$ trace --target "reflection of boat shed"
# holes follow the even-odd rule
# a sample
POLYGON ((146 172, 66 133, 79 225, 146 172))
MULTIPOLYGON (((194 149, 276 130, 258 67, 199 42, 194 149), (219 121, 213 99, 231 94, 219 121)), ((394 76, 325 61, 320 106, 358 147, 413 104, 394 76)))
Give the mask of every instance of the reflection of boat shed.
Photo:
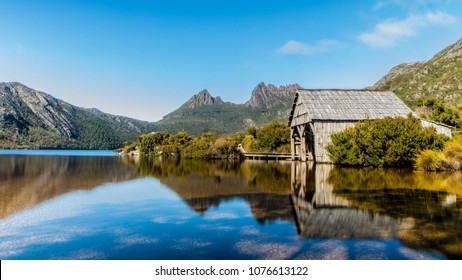
MULTIPOLYGON (((352 90, 297 90, 289 119, 289 124, 291 128, 291 141, 292 159, 298 157, 300 161, 312 160, 319 162, 331 162, 325 148, 331 141, 331 134, 339 132, 359 121, 370 119, 378 119, 388 117, 406 116, 412 112, 396 95, 388 91, 352 90)), ((436 127, 437 131, 450 136, 451 132, 449 127, 444 126, 427 121, 422 121, 422 125, 436 127)))

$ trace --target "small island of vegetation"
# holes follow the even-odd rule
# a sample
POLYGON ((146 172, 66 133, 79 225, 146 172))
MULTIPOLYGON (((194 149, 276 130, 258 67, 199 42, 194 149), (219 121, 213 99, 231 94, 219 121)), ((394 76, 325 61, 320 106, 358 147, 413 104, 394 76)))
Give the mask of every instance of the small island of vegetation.
POLYGON ((286 152, 290 151, 290 130, 285 123, 278 122, 274 122, 260 128, 250 127, 245 133, 241 133, 228 135, 221 135, 214 133, 207 133, 194 137, 185 132, 179 132, 175 134, 170 134, 166 131, 156 132, 140 135, 137 141, 131 144, 127 143, 121 151, 125 154, 129 154, 134 152, 143 156, 154 156, 177 157, 192 159, 238 159, 243 157, 239 148, 240 143, 245 151, 254 152, 286 152))

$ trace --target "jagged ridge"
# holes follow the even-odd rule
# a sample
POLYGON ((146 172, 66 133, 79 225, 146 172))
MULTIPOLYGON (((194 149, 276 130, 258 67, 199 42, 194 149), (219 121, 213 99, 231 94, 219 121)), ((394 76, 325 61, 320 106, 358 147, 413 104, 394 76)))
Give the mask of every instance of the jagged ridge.
POLYGON ((249 100, 244 104, 236 104, 229 102, 224 102, 218 97, 214 97, 206 90, 201 91, 190 99, 176 110, 165 116, 162 120, 158 122, 160 128, 173 133, 180 131, 185 131, 193 135, 201 134, 206 132, 227 133, 232 133, 242 131, 251 126, 256 126, 269 123, 274 120, 281 119, 288 117, 296 90, 302 88, 298 85, 292 85, 277 87, 271 84, 260 83, 255 87, 249 100))
POLYGON ((182 105, 182 107, 193 108, 200 106, 215 105, 221 105, 224 103, 220 97, 218 96, 213 98, 206 88, 197 94, 190 98, 186 103, 182 105))
POLYGON ((261 81, 252 92, 251 98, 247 101, 244 105, 248 107, 261 108, 265 108, 267 109, 278 106, 285 106, 289 101, 290 103, 293 101, 295 90, 302 89, 300 85, 297 84, 277 87, 272 84, 267 85, 261 81))

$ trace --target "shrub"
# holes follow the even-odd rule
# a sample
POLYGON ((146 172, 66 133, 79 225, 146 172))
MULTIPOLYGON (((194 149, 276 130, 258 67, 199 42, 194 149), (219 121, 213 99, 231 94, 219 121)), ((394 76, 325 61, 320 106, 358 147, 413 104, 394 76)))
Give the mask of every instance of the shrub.
POLYGON ((427 149, 436 150, 441 150, 447 140, 447 136, 437 134, 435 128, 423 128, 419 120, 411 115, 406 118, 402 117, 392 118, 390 117, 377 120, 368 120, 356 124, 352 127, 331 136, 332 143, 326 148, 332 161, 337 164, 356 166, 397 167, 412 167, 415 161, 415 157, 423 150, 427 149))
POLYGON ((179 132, 174 135, 169 134, 166 132, 156 132, 139 136, 138 142, 124 147, 125 151, 132 150, 136 145, 139 149, 141 154, 149 156, 160 155, 167 157, 181 157, 195 159, 207 159, 230 158, 238 158, 240 154, 237 149, 237 144, 242 137, 240 135, 232 136, 220 136, 214 133, 206 133, 195 138, 191 137, 185 132, 179 132))
POLYGON ((252 151, 253 149, 254 136, 250 135, 246 135, 248 136, 245 136, 241 143, 242 143, 242 148, 246 151, 252 151))
POLYGON ((457 161, 462 161, 462 139, 459 135, 459 137, 456 137, 452 140, 447 143, 444 149, 444 153, 446 157, 457 161))
POLYGON ((156 152, 156 147, 158 147, 163 144, 165 140, 169 138, 170 136, 167 132, 163 131, 164 132, 158 132, 147 134, 142 135, 138 137, 138 147, 140 151, 140 153, 145 155, 149 155, 156 152))
POLYGON ((290 128, 285 124, 274 122, 266 126, 265 126, 256 132, 256 140, 254 144, 254 149, 257 151, 266 151, 264 152, 274 151, 278 150, 280 147, 285 145, 290 144, 290 128))
POLYGON ((433 171, 437 171, 442 170, 442 163, 443 161, 447 161, 443 153, 438 151, 430 150, 424 150, 417 156, 415 164, 415 168, 419 170, 433 171))
POLYGON ((429 116, 432 120, 446 124, 452 126, 461 128, 462 124, 462 120, 459 112, 455 109, 450 108, 444 105, 444 103, 437 99, 433 98, 430 98, 422 102, 418 101, 418 105, 425 107, 430 110, 429 116))
POLYGON ((421 152, 417 157, 415 167, 420 170, 433 171, 460 170, 462 166, 462 136, 455 136, 451 141, 447 142, 442 152, 433 152, 433 154, 427 151, 421 152))

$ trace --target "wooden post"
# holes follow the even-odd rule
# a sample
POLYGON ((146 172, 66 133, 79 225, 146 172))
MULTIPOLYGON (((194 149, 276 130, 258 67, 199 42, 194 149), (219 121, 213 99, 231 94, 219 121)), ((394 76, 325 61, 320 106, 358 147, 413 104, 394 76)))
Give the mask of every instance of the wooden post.
POLYGON ((294 161, 295 159, 296 148, 295 146, 294 131, 295 127, 291 127, 290 130, 291 149, 291 160, 294 161))
POLYGON ((316 156, 315 143, 315 132, 313 123, 309 122, 311 123, 308 123, 310 130, 309 143, 307 143, 309 146, 309 160, 316 161, 315 154, 316 156))
POLYGON ((300 142, 301 147, 300 156, 300 160, 306 162, 307 160, 307 153, 306 144, 305 125, 301 125, 300 127, 299 125, 300 130, 300 134, 301 144, 300 142))

